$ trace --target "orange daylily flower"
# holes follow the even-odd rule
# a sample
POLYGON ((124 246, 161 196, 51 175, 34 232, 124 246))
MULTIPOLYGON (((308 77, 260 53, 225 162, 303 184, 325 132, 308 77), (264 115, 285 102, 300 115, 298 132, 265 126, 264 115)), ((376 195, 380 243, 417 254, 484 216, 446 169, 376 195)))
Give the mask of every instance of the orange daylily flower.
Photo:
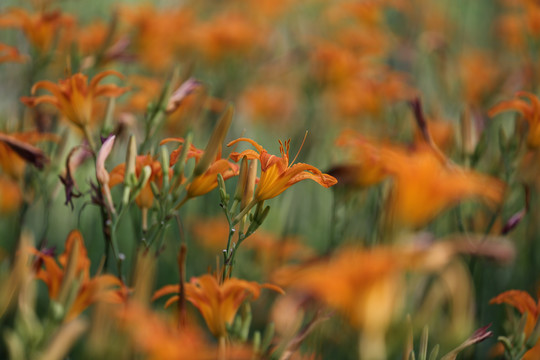
POLYGON ((278 270, 272 278, 282 286, 296 289, 310 294, 326 303, 331 307, 339 310, 344 313, 354 326, 370 329, 387 326, 392 316, 392 309, 396 308, 397 292, 405 258, 402 253, 395 252, 388 249, 378 248, 368 251, 347 249, 340 252, 330 261, 321 261, 302 266, 288 266, 278 270))
MULTIPOLYGON (((451 148, 455 142, 454 135, 454 128, 451 122, 440 119, 427 119, 427 127, 434 144, 439 148, 443 150, 447 150, 451 148)), ((425 138, 420 129, 416 126, 414 137, 415 143, 420 144, 425 143, 425 138)))
MULTIPOLYGON (((218 186, 217 174, 222 174, 224 181, 239 174, 239 166, 230 162, 226 159, 221 158, 221 151, 218 152, 216 159, 203 174, 194 178, 186 189, 188 198, 201 196, 209 192, 218 186)), ((168 138, 161 141, 160 145, 170 142, 179 142, 180 146, 171 153, 170 158, 170 165, 171 167, 175 165, 182 151, 184 139, 180 138, 168 138)), ((193 144, 188 152, 187 158, 194 158, 197 164, 203 155, 205 151, 197 149, 193 144)))
POLYGON ((527 138, 527 144, 532 148, 536 148, 540 146, 540 101, 537 96, 531 93, 521 91, 516 93, 516 98, 511 100, 503 101, 498 104, 491 109, 488 114, 491 118, 502 112, 509 111, 515 111, 520 112, 528 123, 529 127, 529 130, 527 138))
POLYGON ((354 53, 350 50, 330 42, 320 42, 315 44, 314 45, 311 55, 312 69, 316 78, 326 85, 332 85, 336 86, 342 84, 348 80, 352 74, 358 73, 361 68, 361 65, 354 53))
POLYGON ((101 21, 97 21, 77 30, 76 37, 74 40, 78 46, 79 51, 84 55, 90 55, 95 53, 102 47, 106 40, 108 34, 109 28, 108 24, 101 21))
MULTIPOLYGON (((205 320, 210 331, 218 338, 223 337, 227 335, 227 324, 231 324, 241 304, 251 295, 253 300, 258 298, 262 288, 267 288, 283 294, 283 289, 271 284, 260 284, 235 278, 226 279, 221 285, 214 275, 208 274, 204 275, 193 279, 185 285, 185 289, 186 299, 198 308, 205 320)), ((179 290, 179 285, 167 285, 157 291, 154 295, 154 299, 171 294, 177 294, 179 290)), ((165 305, 166 307, 179 300, 179 295, 175 295, 168 299, 165 305)))
MULTIPOLYGON (((135 166, 135 174, 138 178, 141 174, 144 167, 148 165, 151 169, 151 174, 148 181, 135 200, 138 206, 144 209, 148 209, 152 207, 154 198, 150 183, 152 182, 161 187, 163 176, 161 163, 150 155, 140 155, 136 157, 135 166)), ((119 184, 124 182, 126 164, 124 163, 116 166, 109 174, 109 185, 111 188, 119 184)), ((172 171, 170 168, 168 177, 172 177, 172 171)))
POLYGON ((129 336, 131 338, 133 346, 141 352, 147 355, 149 359, 162 360, 197 359, 201 360, 206 359, 210 360, 215 359, 217 350, 205 341, 203 334, 198 329, 191 327, 179 329, 175 323, 166 321, 148 309, 135 303, 131 303, 118 314, 121 321, 120 325, 129 336))
MULTIPOLYGON (((540 301, 536 302, 527 292, 519 290, 510 290, 500 294, 494 298, 490 300, 489 304, 502 304, 504 303, 512 306, 518 310, 521 314, 528 313, 524 330, 526 336, 529 337, 533 331, 540 315, 540 301)), ((525 353, 523 359, 527 360, 540 359, 540 338, 533 348, 532 348, 525 353)))
POLYGON ((504 13, 499 16, 496 22, 496 28, 497 38, 513 52, 518 53, 526 48, 527 38, 526 26, 520 14, 504 13))
POLYGON ((390 174, 382 161, 379 148, 370 141, 350 131, 344 131, 336 141, 336 145, 346 147, 352 149, 350 158, 354 159, 354 161, 346 164, 333 167, 329 172, 338 178, 339 184, 346 185, 350 185, 362 188, 374 185, 384 180, 390 174))
POLYGON ((36 83, 32 88, 32 95, 37 89, 42 88, 47 90, 53 95, 45 95, 34 97, 22 97, 21 101, 27 105, 33 107, 41 103, 48 103, 54 106, 69 120, 74 124, 82 128, 88 126, 91 122, 93 118, 94 104, 94 99, 101 96, 118 97, 128 90, 128 88, 123 88, 113 84, 99 85, 99 82, 105 77, 113 75, 123 79, 123 75, 113 70, 108 70, 100 73, 93 77, 89 85, 87 76, 81 73, 77 73, 67 79, 61 80, 56 84, 50 81, 41 81, 36 83))
POLYGON ((59 30, 63 27, 68 27, 74 24, 74 20, 71 16, 62 14, 60 11, 46 12, 31 14, 20 8, 14 8, 9 10, 5 13, 0 15, 0 27, 12 27, 21 28, 30 43, 42 52, 46 52, 50 49, 59 30))
POLYGON ((128 6, 122 6, 120 9, 120 20, 128 24, 134 33, 132 38, 137 58, 146 66, 153 70, 162 70, 166 69, 174 62, 176 53, 179 50, 186 47, 191 41, 191 31, 193 20, 193 13, 189 10, 183 9, 156 9, 153 5, 147 4, 143 4, 136 7, 128 6), (180 32, 183 36, 169 36, 172 34, 179 34, 180 32))
POLYGON ((348 78, 338 86, 328 89, 326 95, 329 99, 328 103, 340 117, 357 117, 358 115, 365 114, 378 116, 387 104, 393 103, 399 101, 412 99, 417 95, 417 91, 408 84, 406 75, 395 71, 391 71, 385 68, 373 69, 359 71, 359 76, 348 78), (358 96, 361 92, 362 96, 358 96))
POLYGON ((485 98, 497 87, 497 83, 501 74, 500 66, 494 60, 496 57, 492 54, 485 52, 471 50, 464 52, 460 59, 459 75, 463 86, 463 97, 468 104, 475 105, 480 105, 485 98))
POLYGON ((198 25, 193 32, 195 45, 206 57, 209 61, 216 61, 228 54, 235 54, 235 56, 240 56, 254 50, 261 42, 265 30, 256 24, 248 17, 242 14, 230 12, 220 14, 209 21, 198 25))
POLYGON ((65 292, 64 286, 68 285, 66 280, 69 270, 69 261, 75 261, 71 281, 79 282, 77 295, 70 307, 66 311, 65 321, 69 321, 76 317, 90 305, 99 300, 109 300, 116 299, 114 293, 118 290, 117 287, 122 287, 122 282, 114 276, 110 275, 100 275, 90 278, 90 263, 84 243, 83 237, 79 231, 75 230, 68 235, 66 242, 64 253, 58 256, 58 264, 53 257, 43 252, 30 248, 30 252, 36 255, 38 267, 36 277, 46 283, 49 290, 49 295, 51 299, 58 300, 62 292, 65 292), (44 265, 43 269, 40 264, 44 265), (73 251, 77 251, 76 255, 73 251))
POLYGON ((200 329, 189 323, 179 328, 177 323, 171 318, 165 318, 136 303, 130 303, 117 315, 120 319, 120 328, 129 335, 134 348, 139 352, 148 356, 144 358, 155 360, 209 360, 218 359, 244 360, 253 359, 253 350, 245 346, 231 344, 225 349, 219 349, 214 345, 208 342, 204 334, 200 329))
POLYGON ((466 254, 491 258, 501 261, 513 261, 504 252, 512 251, 512 245, 502 241, 486 242, 483 236, 452 237, 428 244, 422 239, 415 241, 408 240, 407 245, 391 246, 378 246, 368 249, 352 247, 343 248, 330 257, 325 257, 317 261, 311 261, 303 265, 292 265, 284 267, 275 272, 272 278, 280 286, 293 288, 316 298, 346 315, 351 324, 360 328, 378 328, 389 320, 397 302, 405 297, 394 298, 391 294, 398 290, 407 271, 422 272, 436 272, 447 267, 457 254, 466 254))
POLYGON ((245 156, 249 159, 258 159, 261 164, 261 175, 254 196, 257 201, 262 201, 276 197, 288 188, 298 182, 306 179, 310 179, 327 188, 334 185, 338 182, 334 177, 323 173, 318 169, 311 165, 302 163, 292 164, 289 165, 289 149, 290 139, 283 144, 280 140, 280 147, 281 157, 271 155, 260 145, 254 141, 248 138, 239 138, 226 145, 230 146, 242 141, 246 141, 253 145, 258 151, 246 150, 240 153, 235 152, 230 155, 233 160, 238 161, 245 156))
POLYGON ((246 114, 247 119, 261 120, 270 126, 281 126, 286 123, 290 125, 290 120, 296 109, 297 99, 297 94, 290 86, 266 85, 254 85, 245 90, 240 99, 240 106, 246 114))
POLYGON ((148 103, 158 98, 161 89, 163 85, 161 81, 156 78, 140 76, 141 75, 132 75, 126 80, 132 90, 129 94, 129 99, 126 101, 125 106, 128 111, 143 113, 147 111, 148 103))
POLYGON ((361 172, 356 175, 361 180, 354 180, 362 184, 378 183, 388 176, 393 177, 393 186, 390 198, 389 208, 395 218, 399 223, 415 227, 421 226, 431 220, 442 211, 464 199, 474 197, 478 197, 490 203, 498 203, 502 200, 504 185, 500 180, 460 168, 452 164, 440 153, 435 152, 432 148, 420 144, 413 150, 404 149, 397 146, 385 144, 377 144, 358 135, 345 134, 343 141, 357 149, 355 153, 361 160, 359 167, 351 169, 359 169, 370 168, 365 175, 361 172), (349 135, 353 139, 346 139, 349 135))
POLYGON ((26 61, 27 57, 19 53, 19 51, 14 47, 1 43, 0 44, 0 63, 9 62, 17 62, 21 63, 26 61))
POLYGON ((390 208, 396 218, 399 222, 413 226, 421 226, 435 217, 438 213, 464 199, 474 197, 478 197, 492 204, 500 203, 504 190, 504 185, 502 181, 449 164, 446 159, 441 159, 439 154, 435 153, 430 147, 419 147, 415 152, 409 152, 399 149, 382 148, 381 156, 386 167, 393 177, 394 181, 390 204, 390 208))
POLYGON ((273 277, 274 281, 281 286, 295 290, 319 300, 342 313, 352 325, 362 331, 361 342, 362 351, 368 353, 372 351, 379 352, 378 356, 361 356, 361 358, 387 358, 382 354, 385 350, 385 334, 396 311, 404 300, 403 291, 406 270, 437 270, 447 265, 456 252, 451 242, 434 244, 430 247, 413 245, 398 247, 378 247, 371 249, 344 248, 333 257, 302 265, 288 266, 278 270, 273 277))
POLYGON ((10 179, 5 176, 0 176, 0 214, 8 214, 13 212, 19 208, 22 203, 23 199, 23 195, 18 183, 10 179))
POLYGON ((238 175, 239 171, 238 165, 232 163, 225 159, 220 158, 215 160, 203 174, 193 179, 187 188, 187 197, 195 197, 203 195, 209 192, 218 186, 217 174, 222 174, 224 181, 234 176, 238 175))
POLYGON ((58 141, 58 137, 54 134, 42 133, 35 131, 28 131, 19 133, 5 134, 0 132, 0 168, 7 174, 14 179, 20 179, 24 174, 26 163, 33 163, 37 168, 42 168, 44 164, 48 162, 48 159, 42 151, 34 146, 37 143, 43 141, 58 141))

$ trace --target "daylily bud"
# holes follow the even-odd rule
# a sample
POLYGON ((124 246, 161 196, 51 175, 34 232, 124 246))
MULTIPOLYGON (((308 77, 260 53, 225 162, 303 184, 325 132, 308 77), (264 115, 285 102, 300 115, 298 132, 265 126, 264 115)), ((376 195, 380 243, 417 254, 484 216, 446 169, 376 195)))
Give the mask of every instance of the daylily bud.
POLYGON ((135 188, 132 196, 136 197, 144 187, 145 187, 149 180, 151 176, 152 172, 152 168, 148 165, 147 165, 143 167, 142 171, 135 188))
POLYGON ((136 161, 137 155, 136 140, 134 135, 131 135, 129 140, 128 147, 126 155, 126 164, 124 181, 124 185, 128 187, 134 187, 136 180, 136 175, 135 171, 136 167, 136 161))
POLYGON ((511 216, 507 222, 506 222, 501 231, 502 236, 507 234, 516 227, 517 227, 527 213, 528 212, 524 209, 523 209, 511 216))
POLYGON ((204 153, 194 170, 193 176, 195 177, 200 175, 204 173, 215 159, 222 146, 224 140, 232 121, 233 111, 233 107, 229 105, 225 112, 217 123, 205 149, 204 153))
POLYGON ((154 284, 155 264, 154 257, 142 250, 137 253, 137 260, 135 268, 134 281, 134 287, 133 300, 141 304, 148 304, 151 297, 151 292, 154 284))
POLYGON ((242 326, 240 330, 240 337, 243 342, 247 341, 249 333, 250 325, 251 325, 252 317, 251 307, 249 303, 245 303, 242 309, 242 326))
POLYGON ((257 173, 258 163, 257 159, 252 159, 249 165, 246 181, 242 198, 241 205, 241 209, 243 209, 252 201, 254 193, 257 177, 257 173))
POLYGON ((58 299, 58 302, 68 308, 70 306, 65 306, 70 293, 74 284, 76 287, 76 282, 79 259, 81 255, 81 246, 82 238, 78 232, 74 232, 69 236, 73 236, 75 240, 72 243, 71 251, 68 254, 67 263, 60 287, 58 299))
POLYGON ((103 122, 102 133, 106 133, 105 134, 109 133, 113 131, 114 125, 113 120, 115 110, 116 100, 114 97, 110 97, 108 102, 104 120, 103 122))
POLYGON ((50 360, 64 358, 72 347, 75 342, 88 328, 88 322, 84 319, 78 318, 71 321, 60 328, 52 341, 48 346, 41 357, 44 360, 50 360))
POLYGON ((96 176, 100 184, 102 185, 105 197, 105 202, 108 209, 111 213, 116 213, 110 192, 109 183, 110 178, 109 174, 105 168, 105 162, 111 151, 114 144, 115 138, 115 134, 106 139, 98 153, 96 161, 96 176))
POLYGON ((112 135, 105 140, 101 148, 98 153, 96 163, 96 176, 101 185, 107 185, 109 182, 109 174, 105 168, 105 162, 111 151, 114 144, 115 139, 115 135, 112 135))
MULTIPOLYGON (((166 147, 161 147, 161 165, 163 174, 168 174, 169 170, 169 155, 168 151, 166 147)), ((162 190, 165 195, 169 192, 170 182, 169 176, 163 176, 162 185, 162 190)))
POLYGON ((473 125, 474 125, 471 118, 471 110, 468 108, 466 108, 460 119, 461 121, 461 128, 462 148, 464 153, 470 155, 474 153, 476 146, 478 142, 478 137, 476 129, 473 125))
POLYGON ((219 187, 220 198, 223 204, 226 204, 228 201, 228 195, 226 191, 226 188, 223 176, 221 175, 223 174, 218 173, 217 176, 218 187, 219 187))
POLYGON ((240 201, 241 200, 243 195, 246 182, 248 173, 248 160, 246 156, 244 156, 241 161, 238 183, 235 191, 234 200, 240 201))
POLYGON ((275 331, 275 326, 273 323, 269 323, 271 324, 268 324, 263 334, 262 342, 261 345, 261 349, 262 351, 266 351, 270 346, 274 337, 275 331))
POLYGON ((173 92, 169 98, 168 103, 166 108, 166 112, 170 114, 176 110, 180 106, 182 102, 185 98, 199 87, 202 86, 200 82, 193 78, 189 78, 189 79, 182 83, 178 89, 173 92))
POLYGON ((270 210, 270 206, 266 206, 262 211, 262 206, 257 205, 257 209, 255 214, 253 217, 246 233, 246 237, 249 236, 255 232, 262 224, 266 218, 270 210))
POLYGON ((255 331, 253 335, 253 341, 252 339, 253 347, 253 351, 255 354, 259 354, 260 353, 261 339, 261 335, 260 331, 255 331))

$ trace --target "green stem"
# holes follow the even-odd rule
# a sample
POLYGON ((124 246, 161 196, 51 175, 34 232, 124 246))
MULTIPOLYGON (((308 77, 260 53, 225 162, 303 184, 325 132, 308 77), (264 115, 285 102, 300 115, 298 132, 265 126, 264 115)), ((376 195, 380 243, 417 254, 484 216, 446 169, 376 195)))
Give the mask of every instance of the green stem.
POLYGON ((83 125, 82 128, 85 137, 88 142, 89 145, 93 154, 94 158, 97 156, 96 147, 96 145, 89 130, 87 125, 83 125))
POLYGON ((222 277, 222 282, 224 282, 229 272, 228 270, 232 267, 231 259, 232 261, 232 255, 230 247, 231 247, 232 239, 235 233, 235 231, 234 226, 230 225, 226 251, 224 254, 224 267, 222 277))
POLYGON ((237 224, 244 216, 248 214, 251 209, 258 203, 258 201, 255 197, 237 216, 233 218, 232 223, 233 226, 237 224))

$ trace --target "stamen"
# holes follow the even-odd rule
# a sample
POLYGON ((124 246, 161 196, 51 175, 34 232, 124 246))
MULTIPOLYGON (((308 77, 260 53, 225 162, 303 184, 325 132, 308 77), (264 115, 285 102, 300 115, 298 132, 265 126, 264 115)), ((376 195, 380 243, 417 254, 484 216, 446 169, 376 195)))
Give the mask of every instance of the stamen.
MULTIPOLYGON (((239 142, 238 142, 236 143, 235 143, 228 157, 226 158, 228 159, 230 158, 230 154, 233 154, 231 153, 236 152, 236 148, 238 147, 239 142)), ((244 128, 241 133, 240 136, 240 138, 244 137, 246 129, 244 128)))
POLYGON ((303 140, 299 149, 295 157, 289 166, 289 167, 293 165, 297 158, 304 144, 307 137, 308 131, 306 130, 303 140))

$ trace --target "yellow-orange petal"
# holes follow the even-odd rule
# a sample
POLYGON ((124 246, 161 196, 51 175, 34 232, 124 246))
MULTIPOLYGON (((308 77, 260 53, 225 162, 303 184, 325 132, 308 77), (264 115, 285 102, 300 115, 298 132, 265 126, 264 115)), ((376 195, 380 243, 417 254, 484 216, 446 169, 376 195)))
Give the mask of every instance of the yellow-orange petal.
POLYGON ((514 307, 522 314, 528 312, 532 316, 537 317, 538 313, 537 303, 534 300, 527 292, 519 290, 509 290, 498 295, 490 300, 489 304, 501 304, 505 303, 514 307))
POLYGON ((152 298, 152 302, 153 301, 165 295, 174 294, 178 293, 179 289, 179 285, 177 284, 173 284, 175 285, 167 285, 161 288, 155 292, 152 298))
POLYGON ((265 151, 263 147, 253 140, 248 138, 243 137, 232 141, 227 144, 227 147, 229 147, 239 142, 244 141, 248 142, 249 143, 255 147, 260 154, 263 151, 265 151))

